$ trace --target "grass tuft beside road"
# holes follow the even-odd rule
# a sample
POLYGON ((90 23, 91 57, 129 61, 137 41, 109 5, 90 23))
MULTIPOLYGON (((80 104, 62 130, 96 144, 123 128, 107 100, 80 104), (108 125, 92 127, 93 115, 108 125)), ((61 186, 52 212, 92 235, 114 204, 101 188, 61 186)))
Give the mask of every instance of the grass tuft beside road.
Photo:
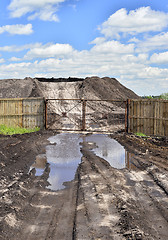
POLYGON ((17 127, 8 127, 5 125, 0 125, 0 134, 4 135, 8 135, 21 134, 35 132, 40 130, 41 129, 37 127, 32 129, 29 129, 17 127))

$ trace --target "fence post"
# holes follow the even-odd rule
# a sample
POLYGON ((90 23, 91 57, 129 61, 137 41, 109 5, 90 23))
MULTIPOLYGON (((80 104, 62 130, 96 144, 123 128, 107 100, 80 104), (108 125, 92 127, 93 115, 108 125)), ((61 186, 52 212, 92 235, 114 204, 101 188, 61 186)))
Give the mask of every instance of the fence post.
POLYGON ((126 130, 128 134, 130 131, 130 126, 129 113, 130 103, 130 99, 127 99, 127 129, 126 130))
POLYGON ((86 127, 86 100, 82 99, 82 129, 80 130, 85 131, 86 127))

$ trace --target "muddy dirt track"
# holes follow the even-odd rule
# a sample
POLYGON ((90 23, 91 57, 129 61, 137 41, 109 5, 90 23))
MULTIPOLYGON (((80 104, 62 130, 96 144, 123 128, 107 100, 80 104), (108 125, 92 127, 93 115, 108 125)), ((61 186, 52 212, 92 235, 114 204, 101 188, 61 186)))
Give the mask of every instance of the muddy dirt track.
POLYGON ((45 170, 41 176, 36 176, 34 168, 30 169, 38 154, 45 154, 46 146, 51 144, 47 139, 51 136, 56 135, 56 132, 50 131, 41 131, 36 133, 6 137, 0 136, 0 239, 5 240, 50 240, 65 240, 76 239, 80 240, 127 239, 164 240, 168 239, 168 200, 167 196, 168 192, 168 143, 166 139, 156 138, 142 138, 122 133, 111 136, 123 145, 129 152, 129 165, 124 169, 114 169, 107 161, 97 156, 91 151, 92 147, 87 141, 81 143, 82 161, 77 170, 74 181, 64 183, 67 188, 57 191, 53 191, 47 188, 50 169, 49 164, 46 164, 45 170))

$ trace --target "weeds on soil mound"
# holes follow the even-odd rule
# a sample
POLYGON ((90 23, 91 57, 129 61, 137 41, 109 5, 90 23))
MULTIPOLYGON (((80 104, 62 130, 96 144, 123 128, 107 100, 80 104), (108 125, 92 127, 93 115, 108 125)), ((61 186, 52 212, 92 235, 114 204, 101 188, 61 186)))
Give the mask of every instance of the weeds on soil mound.
POLYGON ((35 132, 40 130, 41 129, 37 127, 32 129, 29 129, 17 127, 8 127, 5 125, 0 125, 0 134, 4 135, 8 135, 21 134, 35 132))

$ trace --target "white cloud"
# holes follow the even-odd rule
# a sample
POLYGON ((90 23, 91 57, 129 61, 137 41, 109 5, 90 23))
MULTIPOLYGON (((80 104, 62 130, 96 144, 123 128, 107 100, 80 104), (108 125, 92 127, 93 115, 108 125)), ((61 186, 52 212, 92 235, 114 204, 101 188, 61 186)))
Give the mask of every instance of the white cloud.
POLYGON ((61 58, 66 56, 67 55, 71 54, 73 51, 73 47, 68 44, 60 44, 56 43, 58 44, 49 44, 38 47, 33 48, 29 51, 27 53, 24 58, 26 59, 41 58, 45 58, 56 57, 61 58))
POLYGON ((144 53, 140 54, 137 56, 133 55, 135 54, 131 54, 123 55, 121 58, 121 60, 125 62, 135 63, 139 62, 137 63, 142 63, 146 62, 148 58, 148 54, 142 54, 144 53))
POLYGON ((140 40, 134 37, 132 38, 127 42, 131 42, 138 43, 140 42, 140 40))
POLYGON ((0 27, 0 34, 5 33, 3 32, 7 32, 12 35, 28 35, 32 33, 33 33, 32 26, 32 24, 22 25, 24 24, 17 24, 15 25, 7 25, 0 27))
POLYGON ((67 0, 12 0, 8 8, 11 12, 11 17, 19 17, 23 16, 27 14, 30 14, 28 18, 30 20, 37 18, 38 18, 45 21, 58 21, 58 16, 54 13, 58 10, 59 4, 67 0))
POLYGON ((133 10, 128 13, 126 9, 121 9, 116 12, 110 16, 108 20, 104 22, 100 28, 102 34, 103 34, 107 37, 119 37, 120 32, 121 33, 127 33, 132 35, 151 31, 161 31, 164 27, 168 26, 168 13, 153 10, 149 7, 141 7, 141 8, 134 10, 133 10))
POLYGON ((13 57, 8 60, 14 62, 21 61, 21 59, 16 57, 13 57))
POLYGON ((6 61, 2 58, 0 58, 0 63, 4 63, 6 61))
POLYGON ((168 32, 164 32, 166 33, 161 33, 147 38, 142 41, 139 41, 138 46, 137 44, 138 48, 138 51, 145 51, 143 52, 148 51, 146 52, 153 50, 158 49, 156 50, 168 49, 168 32))
POLYGON ((92 52, 107 53, 114 53, 121 54, 130 53, 134 52, 134 44, 130 44, 126 45, 119 43, 121 42, 116 41, 112 40, 114 41, 110 41, 104 42, 95 46, 91 49, 92 52))
POLYGON ((160 54, 155 53, 152 55, 150 59, 151 63, 164 64, 168 64, 168 50, 167 52, 159 53, 160 54))
POLYGON ((6 46, 0 47, 0 51, 7 52, 18 52, 29 49, 39 47, 43 44, 40 43, 35 43, 31 44, 28 44, 20 46, 13 45, 9 46, 6 46))
POLYGON ((101 44, 107 40, 103 37, 97 37, 97 38, 90 42, 89 44, 97 44, 95 45, 101 44))

